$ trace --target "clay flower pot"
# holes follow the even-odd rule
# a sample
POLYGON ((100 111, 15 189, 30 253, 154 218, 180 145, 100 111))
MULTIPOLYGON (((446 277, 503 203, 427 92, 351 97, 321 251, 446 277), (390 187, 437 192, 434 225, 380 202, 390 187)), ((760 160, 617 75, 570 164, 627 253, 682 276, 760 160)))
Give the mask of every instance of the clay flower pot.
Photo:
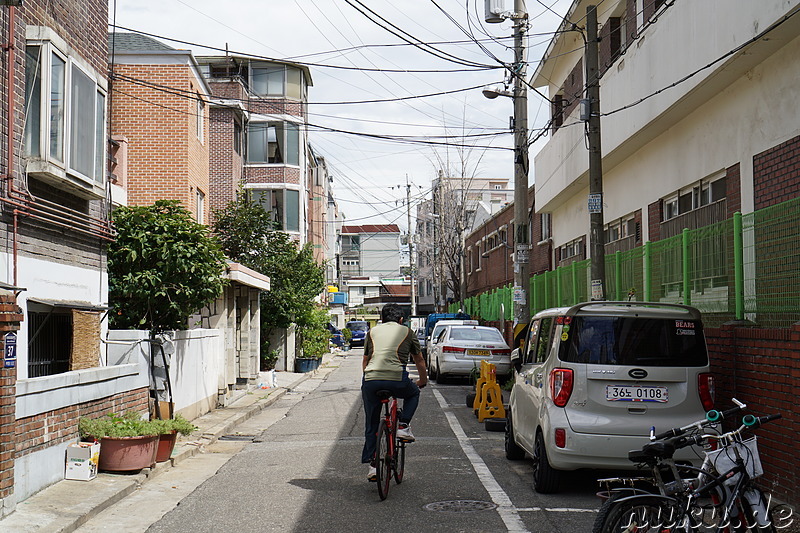
POLYGON ((169 460, 176 443, 177 437, 177 431, 173 430, 171 432, 160 434, 156 454, 156 462, 164 462, 169 460))
POLYGON ((154 465, 159 437, 157 434, 153 436, 146 436, 115 438, 107 437, 100 439, 101 447, 99 461, 99 469, 107 471, 118 471, 123 472, 140 470, 154 465))

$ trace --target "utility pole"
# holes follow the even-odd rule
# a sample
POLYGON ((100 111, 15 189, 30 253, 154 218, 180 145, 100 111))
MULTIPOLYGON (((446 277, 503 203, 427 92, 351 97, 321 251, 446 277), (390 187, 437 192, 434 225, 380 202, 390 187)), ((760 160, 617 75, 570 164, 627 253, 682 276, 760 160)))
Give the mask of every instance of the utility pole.
POLYGON ((412 316, 417 314, 415 279, 414 273, 415 267, 413 251, 413 238, 410 194, 411 187, 406 174, 406 182, 407 196, 406 200, 407 208, 407 214, 408 230, 407 237, 408 241, 409 265, 411 289, 411 314, 412 316))
POLYGON ((514 21, 514 45, 515 55, 513 69, 514 86, 513 91, 514 115, 514 170, 515 187, 514 202, 515 245, 514 268, 514 316, 517 325, 526 326, 530 318, 530 309, 527 296, 530 282, 530 273, 529 254, 530 250, 528 204, 528 171, 529 167, 527 129, 527 102, 525 36, 528 23, 528 15, 524 0, 515 0, 515 7, 512 17, 514 21))
POLYGON ((605 300, 605 238, 604 231, 602 165, 600 111, 600 91, 599 82, 597 17, 596 6, 590 4, 587 8, 586 25, 586 98, 588 102, 587 133, 589 148, 589 187, 588 208, 590 219, 590 231, 589 236, 591 260, 591 300, 605 300))

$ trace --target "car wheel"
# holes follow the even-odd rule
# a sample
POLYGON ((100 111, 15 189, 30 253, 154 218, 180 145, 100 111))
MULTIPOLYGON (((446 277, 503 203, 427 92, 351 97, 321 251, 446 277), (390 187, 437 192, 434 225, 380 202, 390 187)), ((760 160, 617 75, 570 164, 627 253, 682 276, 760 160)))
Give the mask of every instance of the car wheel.
POLYGON ((505 427, 504 444, 505 455, 508 460, 520 460, 525 458, 525 451, 514 441, 513 425, 510 411, 507 411, 507 419, 505 427))
POLYGON ((488 418, 484 420, 484 426, 486 431, 499 432, 505 431, 505 429, 508 421, 504 418, 488 418))
POLYGON ((437 361, 437 366, 436 364, 437 369, 436 373, 436 377, 435 377, 437 384, 443 384, 446 382, 446 378, 441 372, 439 367, 438 360, 437 361))
POLYGON ((534 488, 536 492, 545 494, 557 492, 559 483, 558 471, 552 468, 549 463, 542 433, 539 431, 536 436, 533 457, 533 474, 534 488))
POLYGON ((470 392, 466 394, 466 398, 465 403, 467 407, 472 408, 473 408, 474 402, 477 396, 477 392, 470 392))
POLYGON ((428 366, 428 373, 429 379, 435 380, 437 377, 437 368, 436 370, 432 364, 428 366))

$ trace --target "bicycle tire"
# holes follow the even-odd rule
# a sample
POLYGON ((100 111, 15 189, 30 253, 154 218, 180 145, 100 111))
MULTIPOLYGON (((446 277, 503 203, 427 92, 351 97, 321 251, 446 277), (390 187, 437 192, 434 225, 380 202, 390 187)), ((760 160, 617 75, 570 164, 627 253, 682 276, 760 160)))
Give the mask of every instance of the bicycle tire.
POLYGON ((390 443, 391 436, 386 424, 382 420, 379 426, 377 438, 376 453, 377 486, 380 499, 385 500, 388 496, 392 472, 392 459, 390 443))
POLYGON ((395 455, 394 477, 396 484, 402 483, 404 474, 405 454, 406 446, 404 442, 396 440, 395 455))
MULTIPOLYGON (((595 523, 592 533, 619 533, 627 531, 636 531, 640 533, 660 533, 667 530, 673 533, 688 533, 696 530, 692 524, 685 525, 683 521, 691 519, 679 506, 658 497, 642 495, 638 497, 624 498, 612 501, 606 510, 605 519, 602 524, 595 523)), ((598 520, 602 517, 598 516, 598 520)))

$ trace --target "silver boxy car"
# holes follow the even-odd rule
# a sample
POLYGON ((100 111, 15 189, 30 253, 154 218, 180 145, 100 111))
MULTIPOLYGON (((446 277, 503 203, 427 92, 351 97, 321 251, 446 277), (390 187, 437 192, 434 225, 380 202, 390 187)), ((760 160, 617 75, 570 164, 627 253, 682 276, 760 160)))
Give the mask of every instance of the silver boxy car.
POLYGON ((511 370, 510 349, 498 328, 474 325, 445 325, 436 338, 429 353, 429 375, 439 383, 443 383, 450 377, 467 377, 473 372, 479 372, 482 359, 494 364, 498 378, 508 376, 511 370))
MULTIPOLYGON (((671 304, 628 302, 587 302, 570 307, 545 310, 532 317, 524 346, 513 353, 514 379, 507 416, 505 450, 508 459, 523 459, 527 452, 533 459, 535 491, 545 493, 558 491, 559 471, 585 468, 610 469, 630 469, 634 466, 627 458, 628 451, 638 449, 648 441, 651 427, 657 432, 685 425, 704 416, 705 412, 713 407, 714 390, 700 312, 693 307, 671 304)), ((689 447, 675 454, 676 459, 697 463, 700 456, 689 447)))

